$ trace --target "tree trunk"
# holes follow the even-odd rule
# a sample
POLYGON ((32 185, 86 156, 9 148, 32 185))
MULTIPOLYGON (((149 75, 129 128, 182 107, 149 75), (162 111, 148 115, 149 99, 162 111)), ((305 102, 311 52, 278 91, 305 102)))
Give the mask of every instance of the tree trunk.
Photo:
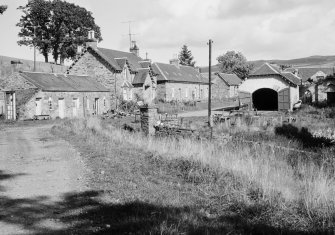
POLYGON ((48 63, 48 54, 43 54, 44 58, 46 63, 48 63))

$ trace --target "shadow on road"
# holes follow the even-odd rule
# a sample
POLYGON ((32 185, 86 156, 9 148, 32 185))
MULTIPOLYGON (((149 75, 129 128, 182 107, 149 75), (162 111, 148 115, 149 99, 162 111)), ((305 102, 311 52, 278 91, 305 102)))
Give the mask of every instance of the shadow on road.
POLYGON ((69 193, 65 195, 62 201, 52 204, 47 204, 47 197, 39 197, 32 199, 13 199, 6 197, 0 197, 1 204, 0 221, 10 224, 18 225, 37 234, 147 234, 178 234, 182 232, 189 234, 225 234, 232 231, 241 234, 294 234, 294 231, 285 231, 276 229, 263 224, 249 225, 245 219, 238 215, 232 215, 222 216, 216 219, 204 218, 200 213, 196 214, 188 207, 168 207, 160 206, 144 202, 136 201, 123 204, 109 204, 103 203, 96 198, 102 193, 95 191, 87 191, 82 193, 69 193), (57 226, 45 227, 48 221, 50 226, 50 221, 64 225, 61 227, 57 226))
MULTIPOLYGON (((27 175, 23 173, 17 174, 9 174, 4 172, 6 171, 0 170, 0 182, 6 180, 14 178, 21 176, 27 175)), ((2 192, 6 191, 5 187, 0 184, 0 192, 2 192)))

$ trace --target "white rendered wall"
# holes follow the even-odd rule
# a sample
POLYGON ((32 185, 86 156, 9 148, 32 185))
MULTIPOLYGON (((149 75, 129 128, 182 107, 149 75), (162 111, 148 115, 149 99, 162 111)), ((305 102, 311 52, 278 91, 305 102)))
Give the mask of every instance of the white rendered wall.
POLYGON ((278 92, 280 90, 289 87, 287 83, 282 80, 282 79, 274 77, 262 77, 258 78, 251 78, 247 79, 244 81, 242 83, 239 87, 239 91, 242 91, 252 93, 259 89, 264 88, 269 88, 274 90, 278 92))

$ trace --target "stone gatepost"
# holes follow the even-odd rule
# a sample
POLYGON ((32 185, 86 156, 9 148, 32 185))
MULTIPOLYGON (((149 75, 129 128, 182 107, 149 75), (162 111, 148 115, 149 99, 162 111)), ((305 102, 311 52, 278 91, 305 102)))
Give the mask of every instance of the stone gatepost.
POLYGON ((155 130, 154 125, 157 121, 158 119, 157 107, 151 106, 147 107, 144 107, 140 108, 141 122, 141 131, 147 135, 153 135, 155 134, 155 130))

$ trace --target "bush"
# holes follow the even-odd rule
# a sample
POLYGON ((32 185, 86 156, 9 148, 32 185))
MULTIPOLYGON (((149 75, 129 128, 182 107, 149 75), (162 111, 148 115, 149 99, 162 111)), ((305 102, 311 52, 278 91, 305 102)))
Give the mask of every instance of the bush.
POLYGON ((126 112, 133 112, 138 109, 138 106, 136 102, 134 101, 128 101, 122 100, 119 105, 118 108, 120 110, 126 112))

